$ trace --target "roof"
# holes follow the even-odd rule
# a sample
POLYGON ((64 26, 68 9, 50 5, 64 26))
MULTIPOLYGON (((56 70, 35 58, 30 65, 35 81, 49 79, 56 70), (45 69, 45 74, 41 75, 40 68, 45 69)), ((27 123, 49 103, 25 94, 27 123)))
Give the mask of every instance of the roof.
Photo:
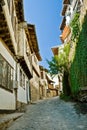
POLYGON ((71 31, 71 30, 69 26, 65 26, 65 27, 61 36, 61 40, 63 40, 63 41, 67 38, 71 31))
POLYGON ((30 45, 32 49, 33 47, 32 54, 34 52, 35 53, 38 60, 41 61, 42 59, 40 55, 39 50, 37 38, 35 29, 35 25, 29 24, 28 25, 28 30, 30 35, 31 45, 30 45))
POLYGON ((60 29, 61 30, 63 30, 66 24, 65 21, 66 23, 66 18, 64 16, 61 24, 60 29))
POLYGON ((63 4, 70 4, 70 0, 63 0, 63 4))
POLYGON ((46 74, 47 78, 48 81, 52 83, 54 83, 54 82, 50 75, 48 74, 46 74))
POLYGON ((64 5, 62 10, 62 14, 64 17, 68 6, 69 5, 64 5))
POLYGON ((48 70, 41 65, 39 65, 41 71, 49 72, 48 71, 48 70))
POLYGON ((56 54, 57 56, 58 54, 58 48, 60 47, 56 46, 54 47, 51 48, 51 49, 55 57, 56 54))

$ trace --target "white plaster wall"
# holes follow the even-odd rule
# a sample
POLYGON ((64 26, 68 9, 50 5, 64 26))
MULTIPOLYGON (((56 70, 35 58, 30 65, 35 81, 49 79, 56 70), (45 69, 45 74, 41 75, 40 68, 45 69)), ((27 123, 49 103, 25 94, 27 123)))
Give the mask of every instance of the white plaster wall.
POLYGON ((23 89, 23 88, 19 86, 18 91, 18 96, 17 100, 20 102, 24 103, 28 103, 27 102, 26 89, 23 89))
POLYGON ((15 101, 15 94, 7 91, 1 88, 0 89, 0 110, 15 110, 16 106, 14 105, 16 104, 15 101))
MULTIPOLYGON (((18 92, 17 92, 17 101, 22 102, 22 103, 27 103, 27 98, 28 98, 29 101, 29 97, 27 97, 27 90, 29 92, 29 88, 26 89, 26 82, 25 82, 25 87, 23 88, 20 86, 20 65, 19 64, 17 64, 17 80, 18 80, 18 92), (24 89, 25 88, 25 89, 24 89)), ((27 76, 25 80, 29 80, 27 79, 27 76)), ((28 94, 29 95, 29 93, 28 94)))
POLYGON ((14 60, 4 45, 3 41, 0 39, 0 53, 6 60, 14 69, 14 63, 15 61, 14 60))
POLYGON ((54 83, 54 87, 57 85, 59 85, 58 75, 55 75, 53 78, 54 83))
MULTIPOLYGON (((7 91, 3 88, 4 89, 0 88, 0 109, 5 110, 14 110, 15 108, 15 94, 7 91)), ((14 70, 15 71, 15 61, 9 52, 6 48, 4 43, 0 38, 0 53, 10 65, 14 70)), ((15 74, 15 72, 13 73, 15 74)), ((13 76, 14 78, 14 75, 13 76)))
POLYGON ((28 84, 26 84, 26 96, 28 103, 30 100, 30 88, 29 84, 30 86, 28 78, 26 76, 26 82, 24 83, 28 82, 28 84))

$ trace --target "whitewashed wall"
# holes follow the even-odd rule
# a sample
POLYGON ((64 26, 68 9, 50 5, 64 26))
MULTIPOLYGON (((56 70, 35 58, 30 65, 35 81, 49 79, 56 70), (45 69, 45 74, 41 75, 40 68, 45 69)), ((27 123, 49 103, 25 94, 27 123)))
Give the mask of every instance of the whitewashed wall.
MULTIPOLYGON (((19 64, 17 65, 17 75, 19 76, 17 77, 18 79, 17 80, 18 80, 18 92, 17 92, 17 101, 21 102, 21 103, 27 103, 27 101, 30 101, 30 98, 29 98, 29 86, 27 86, 27 88, 26 88, 26 81, 25 81, 25 85, 24 88, 20 86, 20 65, 19 64), (25 89, 24 89, 25 88, 25 89)), ((25 80, 29 80, 27 79, 27 76, 25 77, 25 80)))
POLYGON ((1 88, 0 89, 0 110, 15 110, 15 106, 16 108, 15 103, 16 105, 15 101, 15 97, 14 93, 11 93, 1 88))
POLYGON ((26 103, 27 105, 27 100, 26 89, 23 89, 23 88, 19 86, 18 89, 18 99, 17 100, 22 103, 26 103))
POLYGON ((14 60, 6 48, 4 43, 0 38, 0 53, 6 60, 10 65, 10 66, 14 68, 15 61, 14 60))
POLYGON ((58 74, 54 76, 53 78, 54 84, 54 88, 56 85, 60 85, 59 84, 58 74))
MULTIPOLYGON (((14 110, 15 108, 15 103, 16 105, 15 100, 15 94, 10 92, 9 92, 3 88, 0 88, 0 111, 1 109, 4 110, 14 110)), ((6 48, 2 40, 0 38, 0 53, 10 65, 12 68, 13 66, 14 71, 15 69, 15 61, 14 60, 6 48)))

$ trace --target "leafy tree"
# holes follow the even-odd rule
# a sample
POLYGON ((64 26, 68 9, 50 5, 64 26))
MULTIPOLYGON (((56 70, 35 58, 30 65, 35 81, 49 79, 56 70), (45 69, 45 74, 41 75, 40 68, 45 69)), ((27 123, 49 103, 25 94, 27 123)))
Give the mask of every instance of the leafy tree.
POLYGON ((63 49, 62 52, 61 52, 57 55, 51 58, 53 59, 51 61, 47 60, 47 62, 49 65, 49 72, 52 74, 58 74, 58 72, 63 72, 63 70, 67 72, 68 70, 69 60, 68 59, 70 48, 70 44, 66 44, 63 49))
POLYGON ((58 56, 54 56, 54 58, 53 56, 51 61, 47 60, 47 62, 49 65, 49 72, 52 74, 58 74, 59 69, 58 62, 58 56))
POLYGON ((71 94, 69 82, 69 60, 68 60, 70 49, 70 44, 66 44, 63 49, 62 52, 61 52, 57 55, 51 58, 53 59, 51 61, 47 60, 47 61, 49 65, 49 72, 52 74, 57 74, 61 72, 62 74, 63 72, 63 91, 65 95, 70 95, 71 94))

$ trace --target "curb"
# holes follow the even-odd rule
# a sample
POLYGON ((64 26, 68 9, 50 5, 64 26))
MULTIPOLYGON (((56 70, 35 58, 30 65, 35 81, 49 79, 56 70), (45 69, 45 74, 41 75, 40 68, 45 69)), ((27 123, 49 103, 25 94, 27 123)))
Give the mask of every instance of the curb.
POLYGON ((12 113, 14 114, 9 114, 5 115, 0 118, 0 130, 6 130, 7 127, 15 120, 22 116, 24 113, 12 113))

